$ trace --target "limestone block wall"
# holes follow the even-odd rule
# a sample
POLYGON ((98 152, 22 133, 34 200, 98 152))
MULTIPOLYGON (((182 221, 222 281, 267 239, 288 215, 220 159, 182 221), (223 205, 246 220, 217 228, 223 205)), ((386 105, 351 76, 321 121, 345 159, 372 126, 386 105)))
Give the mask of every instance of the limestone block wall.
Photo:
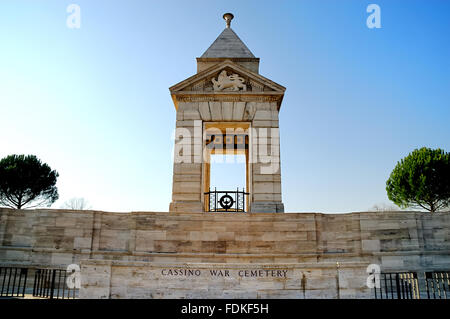
POLYGON ((406 271, 445 270, 450 269, 450 213, 391 212, 336 214, 302 213, 271 214, 241 213, 166 213, 148 212, 114 213, 96 211, 40 210, 22 210, 0 209, 0 263, 61 267, 88 259, 127 261, 143 261, 159 263, 185 262, 198 263, 313 263, 357 262, 362 264, 379 263, 384 270, 406 271))
POLYGON ((173 168, 172 201, 168 211, 175 211, 199 212, 203 211, 202 198, 202 162, 203 133, 199 108, 199 103, 179 103, 177 114, 175 144, 175 159, 173 168))
POLYGON ((254 117, 252 123, 252 141, 251 145, 252 161, 253 162, 251 174, 252 178, 252 198, 250 212, 284 212, 284 206, 282 202, 281 187, 281 172, 280 149, 279 120, 279 116, 276 102, 270 103, 260 103, 256 104, 254 117))
POLYGON ((177 111, 175 151, 175 157, 181 154, 180 160, 174 163, 173 170, 173 178, 172 201, 169 208, 170 212, 203 212, 203 191, 205 170, 203 155, 203 122, 251 122, 251 133, 249 163, 248 167, 249 175, 250 208, 251 212, 284 212, 281 193, 281 173, 279 123, 277 102, 269 102, 241 101, 242 97, 233 97, 228 101, 179 102, 177 111), (184 138, 186 133, 190 135, 189 139, 184 138), (185 146, 189 146, 188 151, 185 146))

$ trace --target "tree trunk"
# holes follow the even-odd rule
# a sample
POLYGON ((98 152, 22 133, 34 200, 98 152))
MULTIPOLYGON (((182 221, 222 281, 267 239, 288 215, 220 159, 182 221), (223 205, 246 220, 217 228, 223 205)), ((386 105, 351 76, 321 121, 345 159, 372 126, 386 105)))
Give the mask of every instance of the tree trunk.
POLYGON ((17 209, 21 209, 22 207, 22 194, 18 196, 18 200, 17 209))
POLYGON ((435 213, 436 207, 435 209, 435 205, 432 201, 430 204, 430 211, 431 213, 435 213))

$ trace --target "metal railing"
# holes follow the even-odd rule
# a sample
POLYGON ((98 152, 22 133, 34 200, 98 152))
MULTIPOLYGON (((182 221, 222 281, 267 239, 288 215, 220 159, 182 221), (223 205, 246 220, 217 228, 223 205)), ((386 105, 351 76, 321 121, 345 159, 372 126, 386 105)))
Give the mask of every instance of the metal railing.
POLYGON ((245 188, 240 192, 238 187, 236 191, 217 191, 215 188, 214 191, 209 190, 209 191, 204 193, 205 197, 206 205, 208 212, 246 212, 246 197, 250 194, 245 192, 245 188))
POLYGON ((33 291, 33 297, 37 297, 53 299, 75 299, 77 295, 78 289, 76 288, 69 288, 67 285, 67 271, 59 269, 37 269, 35 273, 33 291))
POLYGON ((0 282, 1 286, 0 291, 0 297, 24 297, 25 295, 26 284, 28 273, 28 268, 6 267, 0 267, 0 282))
POLYGON ((417 273, 413 272, 406 272, 402 273, 380 273, 380 288, 374 288, 375 299, 419 299, 420 297, 418 280, 417 273))
POLYGON ((427 299, 450 299, 450 271, 435 271, 420 273, 412 272, 390 273, 380 273, 380 286, 374 288, 374 295, 375 299, 419 299, 423 298, 427 299))

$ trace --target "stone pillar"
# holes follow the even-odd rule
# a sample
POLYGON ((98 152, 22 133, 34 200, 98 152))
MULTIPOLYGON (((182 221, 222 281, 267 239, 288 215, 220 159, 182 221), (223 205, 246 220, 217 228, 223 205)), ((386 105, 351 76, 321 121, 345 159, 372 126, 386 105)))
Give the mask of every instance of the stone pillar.
POLYGON ((173 174, 173 178, 172 201, 168 211, 179 212, 203 212, 202 199, 202 139, 202 121, 199 110, 199 103, 191 102, 180 102, 177 111, 173 174))

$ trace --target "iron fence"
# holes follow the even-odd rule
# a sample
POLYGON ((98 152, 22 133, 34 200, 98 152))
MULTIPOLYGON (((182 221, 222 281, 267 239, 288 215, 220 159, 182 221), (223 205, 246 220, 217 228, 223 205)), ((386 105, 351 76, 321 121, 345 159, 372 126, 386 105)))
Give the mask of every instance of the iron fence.
POLYGON ((428 299, 450 299, 450 271, 435 271, 422 273, 412 272, 390 273, 380 273, 380 278, 379 287, 374 287, 374 295, 375 299, 419 299, 423 298, 428 299))
POLYGON ((56 269, 37 269, 35 273, 33 291, 33 297, 37 297, 53 299, 75 299, 78 293, 78 289, 74 287, 69 289, 67 282, 68 274, 66 270, 56 269))
POLYGON ((380 273, 379 281, 379 287, 374 288, 375 299, 420 299, 420 293, 418 280, 417 273, 413 272, 405 272, 403 273, 380 273))
POLYGON ((449 299, 450 295, 450 271, 443 271, 441 272, 425 272, 425 280, 427 295, 428 299, 449 299))
POLYGON ((0 267, 0 285, 1 283, 0 297, 25 297, 25 292, 28 273, 28 268, 6 267, 0 267))
POLYGON ((246 212, 246 198, 249 194, 244 189, 240 192, 238 187, 236 191, 218 191, 215 189, 214 191, 208 190, 210 191, 204 193, 206 202, 207 212, 246 212))

